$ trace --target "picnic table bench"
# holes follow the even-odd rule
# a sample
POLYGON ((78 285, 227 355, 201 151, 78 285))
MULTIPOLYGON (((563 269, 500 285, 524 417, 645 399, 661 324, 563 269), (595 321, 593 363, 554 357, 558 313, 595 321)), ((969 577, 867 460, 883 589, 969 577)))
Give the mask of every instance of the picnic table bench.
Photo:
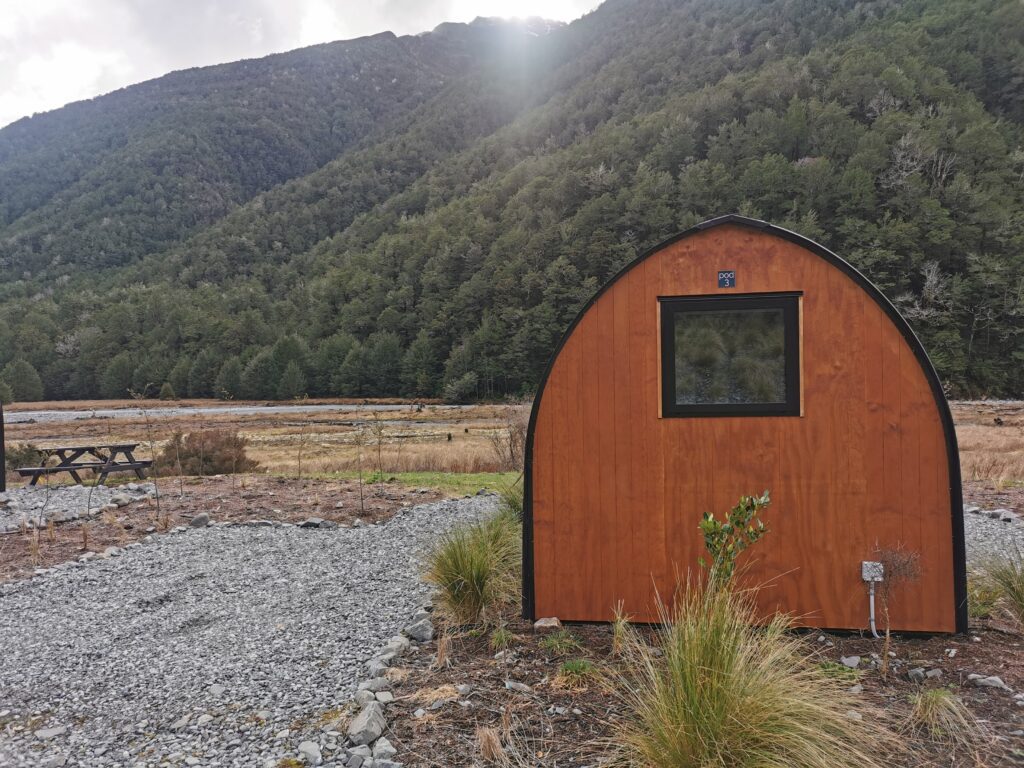
POLYGON ((138 447, 137 443, 78 446, 63 446, 39 449, 44 456, 55 456, 58 460, 57 464, 47 466, 44 460, 43 466, 17 468, 17 472, 23 477, 30 477, 29 486, 35 486, 41 476, 67 472, 77 484, 83 484, 79 474, 80 470, 91 469, 99 473, 97 484, 103 485, 108 475, 114 472, 133 471, 140 480, 145 478, 144 470, 152 465, 152 460, 134 458, 133 451, 138 447))

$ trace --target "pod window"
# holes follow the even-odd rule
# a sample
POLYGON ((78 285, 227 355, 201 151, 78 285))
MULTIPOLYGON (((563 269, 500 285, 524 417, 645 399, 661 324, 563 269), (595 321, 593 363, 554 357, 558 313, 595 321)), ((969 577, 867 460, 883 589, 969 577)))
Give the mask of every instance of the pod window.
POLYGON ((670 417, 705 416, 759 416, 800 415, 799 294, 759 294, 746 296, 666 298, 660 299, 662 356, 662 415, 670 417))

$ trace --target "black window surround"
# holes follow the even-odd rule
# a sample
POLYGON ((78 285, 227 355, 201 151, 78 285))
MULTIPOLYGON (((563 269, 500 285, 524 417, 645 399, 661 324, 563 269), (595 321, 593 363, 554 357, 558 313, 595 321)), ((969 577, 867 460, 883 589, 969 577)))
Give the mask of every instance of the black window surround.
POLYGON ((659 297, 660 308, 662 417, 793 416, 801 416, 800 311, 801 292, 689 297, 659 297), (752 310, 781 310, 783 319, 784 373, 784 398, 778 402, 729 403, 725 402, 691 403, 678 403, 676 396, 676 317, 683 313, 742 312, 752 310))

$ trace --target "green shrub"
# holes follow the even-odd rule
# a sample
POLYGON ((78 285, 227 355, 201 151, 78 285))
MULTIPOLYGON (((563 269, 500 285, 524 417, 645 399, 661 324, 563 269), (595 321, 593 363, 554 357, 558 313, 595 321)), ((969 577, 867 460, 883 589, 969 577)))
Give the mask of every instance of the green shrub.
POLYGON ((160 400, 165 401, 176 400, 177 398, 175 391, 170 382, 164 382, 159 392, 158 397, 160 400))
POLYGON ((173 475, 199 476, 243 473, 255 470, 258 466, 257 462, 247 457, 246 452, 247 440, 232 430, 206 430, 193 432, 186 435, 176 431, 156 459, 155 466, 156 473, 164 476, 173 475))
POLYGON ((710 564, 701 557, 700 563, 710 570, 711 579, 718 583, 728 583, 734 575, 737 559, 744 550, 759 540, 768 531, 759 515, 770 503, 769 491, 765 490, 761 497, 741 496, 738 505, 730 510, 724 522, 720 521, 710 512, 705 512, 699 525, 704 538, 705 545, 710 557, 710 564))
POLYGON ((755 613, 751 605, 731 589, 700 589, 689 584, 681 590, 673 610, 664 610, 659 655, 632 630, 625 645, 623 669, 618 688, 629 714, 617 727, 623 760, 627 765, 663 768, 727 767, 732 768, 880 768, 899 746, 898 738, 872 713, 856 720, 847 713, 864 707, 847 692, 848 683, 830 678, 808 655, 804 641, 788 632, 788 620, 778 615, 761 628, 754 627, 755 613))
POLYGON ((43 456, 34 444, 28 443, 14 443, 6 445, 5 456, 5 470, 13 470, 19 467, 35 466, 39 466, 43 460, 43 456))
POLYGON ((492 518, 480 523, 458 528, 443 536, 430 555, 426 579, 438 588, 442 611, 454 622, 461 625, 487 623, 499 617, 501 613, 514 599, 518 591, 521 572, 521 525, 513 515, 500 512, 492 518))
POLYGON ((0 378, 0 404, 8 404, 13 402, 13 392, 10 386, 0 378))

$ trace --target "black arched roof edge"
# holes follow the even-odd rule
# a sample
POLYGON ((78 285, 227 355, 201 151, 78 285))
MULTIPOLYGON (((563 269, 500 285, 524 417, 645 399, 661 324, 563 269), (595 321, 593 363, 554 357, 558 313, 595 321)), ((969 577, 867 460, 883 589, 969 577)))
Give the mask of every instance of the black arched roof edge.
POLYGON ((701 222, 651 247, 626 265, 600 287, 580 310, 556 346, 537 388, 529 420, 525 447, 522 563, 523 567, 522 611, 525 619, 536 620, 533 559, 532 460, 534 434, 539 407, 548 378, 564 346, 584 316, 602 295, 628 272, 652 255, 681 240, 717 226, 732 224, 767 232, 811 251, 845 273, 868 294, 896 326, 913 352, 930 386, 942 423, 946 447, 951 505, 954 583, 954 609, 956 633, 966 633, 968 628, 965 539, 963 517, 962 482, 957 439, 952 415, 939 377, 919 338, 889 299, 864 275, 851 264, 820 244, 794 232, 763 221, 735 214, 728 214, 701 222))

